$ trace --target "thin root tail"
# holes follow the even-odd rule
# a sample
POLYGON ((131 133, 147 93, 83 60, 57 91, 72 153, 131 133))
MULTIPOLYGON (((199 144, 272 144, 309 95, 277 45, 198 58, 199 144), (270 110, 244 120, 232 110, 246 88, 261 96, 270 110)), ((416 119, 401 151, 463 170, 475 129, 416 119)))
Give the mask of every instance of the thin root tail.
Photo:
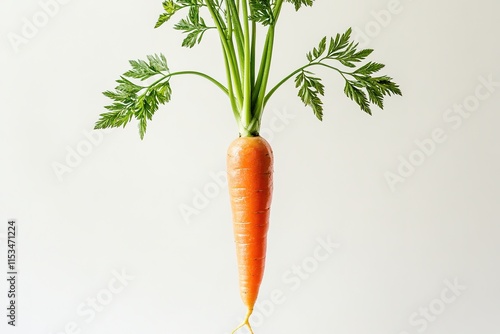
POLYGON ((253 309, 249 309, 244 320, 232 333, 233 334, 235 334, 237 331, 245 326, 247 326, 251 334, 255 334, 254 333, 249 322, 249 319, 253 311, 253 309))

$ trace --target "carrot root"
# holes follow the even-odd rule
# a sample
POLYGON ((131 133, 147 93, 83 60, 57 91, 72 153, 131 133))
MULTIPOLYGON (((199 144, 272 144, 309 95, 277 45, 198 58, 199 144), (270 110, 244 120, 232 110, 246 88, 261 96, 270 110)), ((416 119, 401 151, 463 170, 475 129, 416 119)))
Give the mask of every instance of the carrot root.
POLYGON ((273 184, 273 153, 270 145, 264 138, 258 136, 254 137, 240 137, 233 141, 229 147, 227 156, 228 184, 232 213, 234 237, 237 255, 240 290, 240 295, 247 310, 244 322, 231 333, 234 334, 243 327, 247 327, 253 334, 249 319, 253 311, 263 277, 265 266, 267 239, 273 184))
POLYGON ((232 333, 233 334, 234 334, 240 329, 246 326, 247 326, 251 334, 255 334, 254 333, 249 322, 249 319, 253 311, 253 309, 249 309, 244 320, 232 333))

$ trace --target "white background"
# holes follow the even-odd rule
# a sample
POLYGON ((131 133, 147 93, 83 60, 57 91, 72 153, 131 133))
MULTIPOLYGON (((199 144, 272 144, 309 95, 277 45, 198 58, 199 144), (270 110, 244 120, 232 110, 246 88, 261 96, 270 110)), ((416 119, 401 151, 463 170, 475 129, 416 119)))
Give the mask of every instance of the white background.
MULTIPOLYGON (((291 82, 270 99, 263 126, 275 152, 275 184, 266 272, 254 320, 256 333, 331 334, 499 333, 500 293, 499 154, 500 48, 498 41, 500 4, 494 0, 466 1, 402 1, 394 8, 389 1, 324 0, 296 14, 288 3, 279 25, 271 84, 304 63, 306 53, 325 35, 332 35, 353 26, 362 45, 376 49, 370 59, 388 64, 383 71, 400 84, 405 96, 386 99, 385 111, 375 109, 372 118, 362 112, 342 94, 342 80, 335 73, 319 71, 327 87, 324 122, 320 122, 301 103, 291 82), (340 244, 331 254, 320 248, 319 239, 340 244), (462 104, 472 111, 460 116, 455 112, 462 104), (441 134, 439 143, 428 143, 436 131, 441 134), (427 155, 415 142, 426 143, 427 155), (291 271, 295 264, 303 273, 291 271), (448 284, 460 286, 450 291, 448 284)), ((100 92, 114 88, 114 80, 128 68, 128 60, 159 52, 166 53, 172 70, 201 69, 223 80, 223 67, 216 35, 208 35, 203 43, 191 50, 180 48, 182 36, 168 25, 154 31, 153 26, 162 10, 160 0, 136 1, 65 1, 45 23, 39 2, 3 0, 0 5, 0 154, 0 215, 1 269, 6 267, 6 219, 16 218, 19 226, 18 327, 6 326, 7 282, 2 278, 0 286, 1 333, 88 333, 173 333, 230 333, 245 313, 239 295, 227 187, 216 185, 211 176, 224 171, 226 147, 238 134, 226 97, 207 82, 194 76, 172 79, 173 101, 159 110, 141 142, 135 124, 106 133, 90 130, 108 101, 100 92), (39 23, 38 30, 17 47, 9 40, 15 34, 22 35, 26 20, 39 23), (198 205, 197 213, 184 218, 179 209, 198 205), (122 270, 131 278, 123 284, 113 278, 122 270), (67 166, 59 178, 55 166, 67 166), (96 311, 87 303, 96 298, 96 311), (212 197, 204 201, 198 191, 212 197)))

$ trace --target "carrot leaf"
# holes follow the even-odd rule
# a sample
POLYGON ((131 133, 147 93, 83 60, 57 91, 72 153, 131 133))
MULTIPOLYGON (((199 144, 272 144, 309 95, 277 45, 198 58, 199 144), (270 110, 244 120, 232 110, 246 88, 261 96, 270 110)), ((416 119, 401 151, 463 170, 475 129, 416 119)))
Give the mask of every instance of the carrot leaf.
POLYGON ((167 0, 162 3, 165 12, 161 14, 160 15, 155 25, 155 29, 159 27, 169 20, 178 10, 182 8, 182 7, 177 4, 172 0, 167 0))
POLYGON ((141 139, 143 139, 147 128, 147 123, 158 109, 160 104, 164 104, 170 101, 172 91, 170 85, 170 75, 162 73, 169 71, 166 59, 164 54, 147 56, 148 61, 140 60, 130 60, 131 69, 126 72, 116 81, 118 84, 113 91, 107 91, 102 94, 111 99, 113 103, 105 107, 108 111, 100 115, 100 119, 95 123, 95 129, 100 129, 114 127, 125 127, 134 117, 139 123, 139 131, 141 139), (160 78, 153 83, 147 86, 141 86, 131 81, 131 79, 138 79, 142 81, 159 76, 160 78))
POLYGON ((274 18, 273 9, 272 5, 271 0, 250 0, 250 6, 252 14, 251 13, 250 19, 256 22, 258 22, 265 26, 270 25, 274 23, 274 18))
POLYGON ((298 68, 282 79, 269 90, 268 83, 270 76, 276 28, 282 7, 286 3, 292 4, 296 11, 304 7, 312 7, 316 0, 162 0, 163 11, 156 22, 155 28, 160 27, 181 11, 186 10, 188 15, 175 24, 173 28, 185 34, 181 46, 191 48, 200 43, 206 32, 212 29, 217 30, 221 43, 226 75, 226 86, 205 73, 191 70, 180 71, 171 73, 164 55, 152 55, 143 60, 130 60, 130 69, 121 75, 114 90, 103 92, 112 101, 95 125, 96 128, 118 127, 125 126, 135 118, 139 124, 139 132, 142 139, 145 134, 147 125, 161 105, 170 101, 171 93, 170 79, 174 76, 187 74, 200 76, 208 80, 222 90, 228 98, 241 136, 254 136, 259 133, 263 111, 271 96, 286 82, 294 77, 299 99, 311 109, 319 120, 323 119, 323 98, 325 89, 322 78, 310 71, 310 67, 321 67, 334 70, 344 79, 344 94, 358 105, 361 110, 371 115, 372 104, 383 109, 385 96, 402 94, 400 89, 390 76, 378 74, 386 65, 366 59, 372 54, 374 50, 360 48, 358 43, 351 39, 352 29, 348 29, 343 33, 329 38, 325 36, 312 50, 306 53, 306 64, 298 68), (257 44, 260 40, 261 32, 266 35, 261 49, 257 44), (204 15, 210 14, 212 25, 206 23, 204 15))
POLYGON ((303 6, 312 6, 314 1, 315 0, 285 0, 288 2, 294 4, 296 10, 298 10, 303 6))
POLYGON ((296 87, 300 87, 298 94, 304 104, 311 107, 316 117, 321 121, 323 117, 323 104, 319 96, 324 96, 324 86, 321 82, 321 79, 312 75, 314 74, 306 70, 302 70, 297 76, 295 80, 296 87))
POLYGON ((349 28, 344 34, 336 34, 335 38, 330 38, 328 42, 326 37, 322 38, 317 46, 306 54, 308 63, 292 73, 275 86, 267 96, 266 101, 278 87, 292 76, 296 75, 296 87, 300 89, 298 94, 304 104, 311 107, 317 118, 322 120, 323 110, 320 98, 325 92, 320 78, 310 76, 311 72, 306 71, 307 67, 322 66, 336 71, 345 79, 344 94, 357 104, 361 110, 371 115, 371 103, 382 109, 384 97, 388 95, 402 95, 400 88, 389 76, 374 77, 373 75, 383 69, 386 65, 368 60, 364 65, 359 65, 372 53, 373 49, 364 49, 358 50, 358 44, 350 40, 352 30, 349 28), (344 68, 335 67, 330 64, 331 60, 339 62, 344 68))
POLYGON ((208 27, 202 17, 200 16, 199 9, 200 6, 196 5, 192 5, 189 10, 188 18, 182 19, 178 24, 174 25, 174 29, 182 31, 188 35, 183 41, 182 46, 190 48, 201 42, 203 35, 207 30, 215 28, 216 27, 208 27))

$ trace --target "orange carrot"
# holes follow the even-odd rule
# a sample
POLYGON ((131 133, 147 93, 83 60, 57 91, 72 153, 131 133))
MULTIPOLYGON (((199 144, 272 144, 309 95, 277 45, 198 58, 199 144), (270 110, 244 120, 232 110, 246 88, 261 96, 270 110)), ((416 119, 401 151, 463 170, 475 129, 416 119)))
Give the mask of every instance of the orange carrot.
MULTIPOLYGON (((291 72, 272 87, 268 87, 275 43, 276 24, 284 3, 293 4, 296 11, 303 7, 312 6, 314 0, 287 0, 263 1, 249 0, 233 1, 226 0, 182 1, 163 1, 165 12, 160 15, 155 27, 159 27, 168 21, 176 12, 189 8, 188 22, 184 19, 173 27, 187 34, 181 45, 191 48, 199 43, 207 30, 203 16, 210 15, 220 38, 227 82, 226 85, 206 73, 192 70, 170 71, 166 57, 161 53, 147 56, 147 60, 130 60, 130 69, 119 77, 114 91, 104 91, 104 95, 113 101, 100 116, 94 128, 99 129, 126 126, 134 117, 138 122, 140 136, 143 140, 149 122, 162 105, 171 100, 173 78, 182 75, 196 75, 209 81, 221 90, 228 98, 240 135, 229 147, 227 159, 228 179, 239 274, 240 294, 248 312, 243 322, 233 333, 246 325, 253 334, 249 321, 257 299, 264 272, 269 218, 273 184, 273 155, 269 143, 258 135, 268 101, 282 85, 294 77, 299 99, 311 109, 319 120, 323 119, 323 99, 325 88, 322 79, 312 72, 312 67, 328 68, 339 73, 345 82, 344 94, 359 106, 361 110, 372 115, 372 104, 383 109, 384 96, 401 95, 400 87, 389 76, 376 74, 386 65, 372 61, 362 62, 372 53, 373 49, 358 49, 358 44, 351 39, 352 28, 331 38, 323 37, 317 46, 306 54, 307 62, 291 72), (257 38, 263 32, 266 39, 257 38), (259 40, 266 41, 258 46, 259 40)), ((194 87, 190 87, 191 96, 195 98, 201 96, 194 87)))
POLYGON ((227 162, 228 182, 232 212, 234 235, 236 247, 239 273, 240 295, 247 309, 247 314, 244 321, 233 333, 245 325, 253 332, 249 323, 249 318, 252 313, 258 294, 264 272, 270 209, 273 185, 273 152, 268 142, 260 136, 254 137, 241 137, 232 142, 228 149, 227 162))

